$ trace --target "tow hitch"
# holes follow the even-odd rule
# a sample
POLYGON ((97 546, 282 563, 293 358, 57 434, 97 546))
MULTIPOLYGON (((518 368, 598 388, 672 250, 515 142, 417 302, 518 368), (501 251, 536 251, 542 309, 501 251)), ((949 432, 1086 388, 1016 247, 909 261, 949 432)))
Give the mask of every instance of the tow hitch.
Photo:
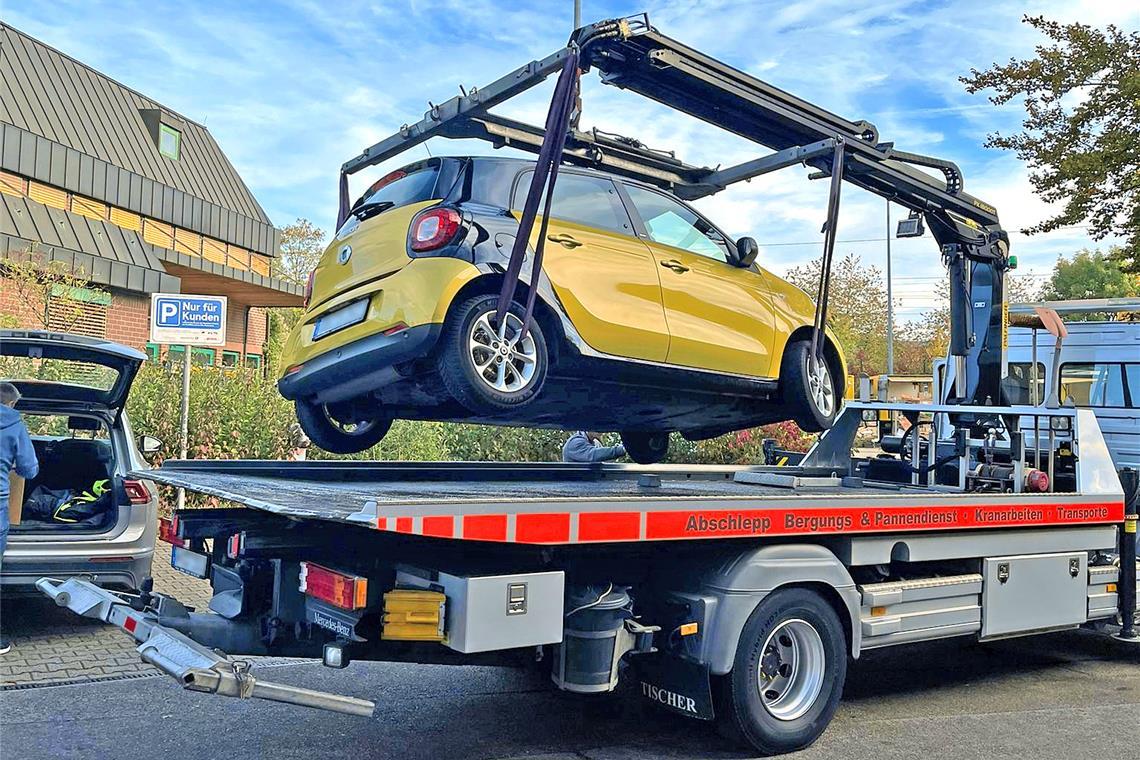
MULTIPOLYGON (((35 586, 57 604, 78 614, 118 626, 140 643, 137 648, 142 660, 153 665, 174 679, 186 690, 242 698, 256 698, 322 709, 370 718, 376 705, 370 701, 261 680, 251 674, 251 665, 248 661, 233 660, 196 642, 181 632, 159 624, 159 616, 149 609, 142 611, 132 608, 128 597, 106 590, 91 582, 75 578, 61 582, 50 578, 41 578, 35 586)), ((165 600, 178 604, 174 600, 161 594, 152 594, 150 598, 160 604, 165 600)))

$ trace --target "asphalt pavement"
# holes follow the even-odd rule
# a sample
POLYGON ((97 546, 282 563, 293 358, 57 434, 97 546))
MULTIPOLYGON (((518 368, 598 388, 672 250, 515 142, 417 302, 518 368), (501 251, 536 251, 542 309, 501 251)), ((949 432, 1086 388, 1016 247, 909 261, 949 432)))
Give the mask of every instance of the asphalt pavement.
MULTIPOLYGON (((535 674, 497 669, 355 663, 342 672, 307 663, 261 666, 261 677, 369 698, 379 703, 374 719, 363 719, 256 701, 242 701, 182 692, 163 676, 0 691, 0 756, 5 760, 84 758, 369 758, 581 760, 632 760, 636 758, 745 758, 750 754, 729 744, 711 725, 674 717, 634 698, 605 704, 587 703, 553 691, 535 674)), ((1082 631, 981 645, 952 641, 868 653, 850 669, 845 697, 835 721, 819 742, 796 758, 1048 758, 1131 758, 1140 748, 1140 646, 1127 646, 1082 631)))

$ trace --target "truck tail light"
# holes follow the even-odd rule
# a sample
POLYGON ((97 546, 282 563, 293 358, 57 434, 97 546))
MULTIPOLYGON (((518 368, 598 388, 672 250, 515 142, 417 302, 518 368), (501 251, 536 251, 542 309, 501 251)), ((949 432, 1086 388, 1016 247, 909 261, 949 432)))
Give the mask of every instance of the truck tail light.
POLYGON ((174 519, 168 518, 161 518, 159 521, 159 539, 174 546, 186 548, 188 543, 185 539, 178 537, 178 529, 174 519))
POLYGON ((364 608, 367 604, 368 583, 366 578, 336 571, 312 562, 300 562, 299 590, 309 596, 321 600, 341 609, 352 611, 364 608))
POLYGON ((412 250, 418 252, 434 250, 442 247, 448 244, 453 240, 461 225, 461 216, 455 209, 444 207, 433 207, 420 212, 413 220, 410 227, 410 246, 412 250))
POLYGON ((306 309, 310 305, 313 289, 316 269, 309 272, 304 290, 303 305, 306 309))
POLYGON ((151 493, 143 482, 136 480, 124 480, 123 485, 131 505, 136 505, 147 504, 151 499, 151 493))

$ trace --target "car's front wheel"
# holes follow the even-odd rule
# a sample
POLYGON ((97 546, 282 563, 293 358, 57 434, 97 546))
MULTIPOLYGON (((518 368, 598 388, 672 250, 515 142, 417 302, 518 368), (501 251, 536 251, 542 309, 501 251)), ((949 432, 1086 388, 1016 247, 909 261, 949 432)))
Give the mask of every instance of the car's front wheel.
POLYGON ((830 428, 838 412, 842 395, 842 383, 833 375, 832 366, 826 356, 819 360, 813 360, 811 356, 811 344, 809 340, 799 340, 788 345, 782 364, 780 384, 782 397, 792 419, 806 432, 815 433, 830 428))
POLYGON ((625 431, 620 434, 622 443, 629 457, 638 464, 654 464, 663 460, 668 453, 670 437, 668 432, 633 432, 625 431))
POLYGON ((549 358, 545 336, 537 320, 532 319, 526 335, 522 335, 524 308, 513 302, 501 324, 496 323, 498 296, 485 295, 471 298, 458 305, 445 324, 437 365, 440 377, 450 394, 469 410, 477 414, 494 413, 516 408, 534 398, 542 388, 548 368, 549 358))
POLYGON ((381 414, 361 419, 359 414, 347 414, 342 410, 330 409, 328 405, 298 399, 295 403, 296 414, 302 429, 315 445, 331 453, 340 454, 351 454, 366 450, 384 438, 391 426, 392 419, 381 414))

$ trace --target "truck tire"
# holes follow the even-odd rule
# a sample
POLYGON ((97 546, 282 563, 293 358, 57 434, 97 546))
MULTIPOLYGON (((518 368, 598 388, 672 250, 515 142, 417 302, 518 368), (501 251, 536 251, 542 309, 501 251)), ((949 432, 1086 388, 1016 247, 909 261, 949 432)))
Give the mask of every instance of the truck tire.
POLYGON ((804 432, 815 433, 830 428, 839 410, 842 397, 842 379, 835 377, 835 367, 824 352, 824 359, 812 372, 810 359, 811 345, 810 340, 797 340, 787 346, 781 367, 780 395, 791 418, 804 432))
POLYGON ((846 675, 848 653, 844 628, 833 607, 816 592, 799 587, 774 592, 763 600, 748 619, 739 640, 732 672, 722 680, 717 718, 725 735, 735 736, 765 754, 781 754, 806 748, 823 733, 837 709, 846 675))
POLYGON ((620 433, 621 440, 628 456, 635 462, 641 464, 653 464, 658 463, 664 459, 668 453, 670 433, 666 432, 632 432, 626 431, 620 433))
POLYGON ((296 415, 303 431, 316 446, 331 453, 340 454, 351 454, 366 450, 383 439, 391 427, 392 419, 384 416, 351 422, 342 422, 330 413, 326 405, 298 399, 295 403, 296 415))
POLYGON ((535 397, 544 384, 549 362, 549 357, 544 334, 536 319, 532 319, 526 338, 519 340, 525 308, 513 302, 505 318, 507 328, 501 333, 492 326, 498 303, 498 296, 483 295, 473 297, 458 305, 446 319, 437 360, 438 372, 448 392, 469 411, 476 413, 494 413, 519 407, 535 397))

